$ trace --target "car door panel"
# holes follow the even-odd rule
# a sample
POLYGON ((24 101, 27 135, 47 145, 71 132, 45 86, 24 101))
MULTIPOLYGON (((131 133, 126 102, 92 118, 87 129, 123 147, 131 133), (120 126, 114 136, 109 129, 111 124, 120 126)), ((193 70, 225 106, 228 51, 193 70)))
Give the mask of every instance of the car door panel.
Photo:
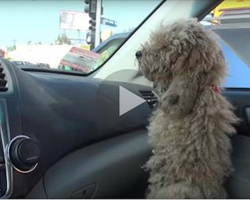
POLYGON ((250 131, 249 127, 250 123, 249 119, 250 97, 250 90, 246 89, 239 89, 233 88, 235 89, 226 89, 222 94, 233 104, 235 108, 235 112, 241 121, 237 128, 237 134, 232 137, 232 147, 233 145, 232 159, 233 165, 235 169, 234 173, 229 177, 226 183, 227 190, 230 198, 249 198, 250 196, 250 153, 249 155, 250 149, 250 131))
POLYGON ((249 106, 250 108, 250 90, 246 89, 239 89, 233 88, 235 89, 226 89, 223 93, 224 96, 231 102, 235 109, 235 114, 239 117, 241 121, 239 125, 237 127, 237 133, 241 135, 250 136, 250 128, 247 116, 246 110, 249 106))
POLYGON ((27 197, 30 198, 43 198, 46 193, 46 198, 143 198, 144 193, 147 182, 147 173, 143 171, 142 167, 145 163, 150 155, 151 151, 150 147, 147 142, 147 129, 132 132, 88 146, 72 153, 62 159, 51 167, 45 174, 42 180, 43 184, 40 181, 30 193, 27 197))
POLYGON ((240 135, 238 135, 234 137, 232 141, 233 147, 232 160, 235 170, 231 177, 228 179, 227 186, 227 190, 230 198, 244 199, 247 198, 249 199, 250 195, 250 153, 249 155, 250 149, 250 138, 246 136, 240 135))

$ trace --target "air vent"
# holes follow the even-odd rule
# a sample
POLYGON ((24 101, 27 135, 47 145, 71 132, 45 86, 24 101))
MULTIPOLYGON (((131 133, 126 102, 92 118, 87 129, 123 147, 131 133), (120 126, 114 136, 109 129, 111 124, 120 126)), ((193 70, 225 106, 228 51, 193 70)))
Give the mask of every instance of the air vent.
POLYGON ((3 92, 8 90, 7 84, 6 75, 4 72, 4 70, 2 66, 1 67, 1 62, 0 65, 0 92, 3 92))
POLYGON ((140 91, 140 92, 143 97, 147 102, 150 107, 151 108, 153 109, 157 104, 158 100, 157 102, 157 97, 153 91, 143 90, 144 91, 140 91))

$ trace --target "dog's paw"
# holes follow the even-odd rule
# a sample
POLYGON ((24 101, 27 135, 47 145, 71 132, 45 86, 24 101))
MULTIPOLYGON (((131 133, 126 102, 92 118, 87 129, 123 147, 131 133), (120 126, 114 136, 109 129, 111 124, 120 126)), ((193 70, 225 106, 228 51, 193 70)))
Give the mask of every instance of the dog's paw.
POLYGON ((171 94, 166 98, 168 99, 166 99, 169 105, 171 106, 172 105, 176 105, 179 101, 179 95, 177 94, 171 94))
POLYGON ((166 93, 165 95, 164 93, 160 99, 160 103, 163 105, 169 106, 176 105, 179 101, 179 95, 176 93, 166 93))
POLYGON ((160 99, 159 105, 160 109, 164 111, 166 113, 168 113, 170 111, 172 107, 178 104, 179 100, 180 99, 178 94, 174 93, 170 94, 167 94, 163 95, 160 99))

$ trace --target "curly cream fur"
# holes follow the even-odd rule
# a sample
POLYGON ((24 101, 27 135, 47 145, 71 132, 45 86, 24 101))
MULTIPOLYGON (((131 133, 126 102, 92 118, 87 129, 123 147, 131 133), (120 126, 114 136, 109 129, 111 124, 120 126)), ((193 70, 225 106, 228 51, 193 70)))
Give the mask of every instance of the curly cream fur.
POLYGON ((189 20, 180 20, 167 25, 151 35, 150 40, 143 45, 141 50, 142 56, 138 60, 140 70, 146 78, 155 83, 161 91, 159 98, 159 103, 150 120, 149 130, 150 142, 153 148, 153 154, 145 165, 145 169, 150 171, 149 183, 147 197, 148 198, 226 198, 227 195, 223 185, 226 178, 232 173, 233 169, 230 158, 231 148, 230 137, 236 132, 234 126, 238 122, 238 118, 234 115, 232 106, 220 93, 216 93, 210 86, 216 86, 221 84, 226 74, 226 64, 221 49, 212 33, 208 32, 200 25, 196 19, 189 20))

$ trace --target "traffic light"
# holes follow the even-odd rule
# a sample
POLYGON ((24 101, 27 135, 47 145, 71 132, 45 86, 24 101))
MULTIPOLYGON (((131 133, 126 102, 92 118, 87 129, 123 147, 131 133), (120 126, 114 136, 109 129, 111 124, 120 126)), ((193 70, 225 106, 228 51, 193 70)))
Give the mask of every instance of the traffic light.
POLYGON ((92 19, 89 21, 89 25, 90 23, 89 29, 90 31, 95 32, 96 30, 96 20, 92 19))
POLYGON ((85 0, 85 4, 86 4, 84 11, 85 9, 85 13, 88 13, 90 18, 89 25, 90 25, 89 27, 91 38, 91 49, 98 45, 100 42, 100 29, 101 19, 101 15, 103 11, 102 4, 102 0, 85 0))
POLYGON ((88 12, 90 19, 89 23, 90 27, 89 25, 89 30, 91 31, 90 36, 91 40, 90 45, 91 43, 91 49, 94 48, 95 44, 95 40, 96 24, 97 7, 97 1, 99 0, 85 0, 85 5, 86 3, 85 9, 84 9, 87 14, 88 12))
POLYGON ((95 41, 95 34, 92 32, 87 32, 86 37, 86 43, 90 45, 90 46, 91 51, 94 47, 94 45, 93 41, 95 41))
POLYGON ((96 17, 97 11, 96 13, 97 9, 97 0, 85 0, 85 4, 86 4, 85 8, 85 12, 90 14, 89 15, 89 16, 91 19, 89 22, 90 25, 89 30, 91 31, 95 31, 96 29, 96 17))
POLYGON ((91 32, 87 32, 86 35, 86 42, 87 44, 91 44, 91 32))

